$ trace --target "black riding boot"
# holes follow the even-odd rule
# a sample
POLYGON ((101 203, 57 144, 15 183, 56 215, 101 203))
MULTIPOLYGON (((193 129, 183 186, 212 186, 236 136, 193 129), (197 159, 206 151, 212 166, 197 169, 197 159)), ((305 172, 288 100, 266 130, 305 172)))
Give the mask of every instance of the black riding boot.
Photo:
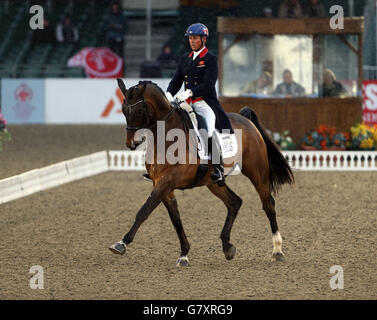
POLYGON ((214 143, 214 145, 212 145, 212 138, 208 138, 208 150, 211 155, 212 159, 213 171, 212 170, 211 176, 211 180, 214 182, 221 183, 223 184, 225 180, 224 173, 224 169, 221 155, 221 151, 218 149, 221 147, 216 144, 218 143, 214 143), (216 163, 213 163, 214 159, 216 163))

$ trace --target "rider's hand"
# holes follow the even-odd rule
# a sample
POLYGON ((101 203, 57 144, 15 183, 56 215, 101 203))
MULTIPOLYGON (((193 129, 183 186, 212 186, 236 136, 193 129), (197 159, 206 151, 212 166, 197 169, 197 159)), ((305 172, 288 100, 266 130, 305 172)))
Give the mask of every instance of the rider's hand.
POLYGON ((173 101, 173 97, 171 93, 167 91, 166 93, 165 91, 165 95, 169 102, 172 102, 173 101))
POLYGON ((189 89, 176 95, 176 98, 179 100, 184 101, 186 100, 193 95, 192 91, 189 89))

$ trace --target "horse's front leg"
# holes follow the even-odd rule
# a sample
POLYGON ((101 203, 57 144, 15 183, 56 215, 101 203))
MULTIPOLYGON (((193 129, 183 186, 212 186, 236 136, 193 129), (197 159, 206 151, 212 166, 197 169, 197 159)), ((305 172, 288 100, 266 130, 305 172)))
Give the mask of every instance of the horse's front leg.
POLYGON ((181 254, 179 258, 176 263, 176 267, 183 267, 188 266, 189 262, 187 257, 190 247, 189 243, 185 234, 178 209, 177 202, 174 195, 174 192, 171 192, 164 197, 163 202, 168 211, 170 218, 179 238, 181 246, 181 254))
POLYGON ((168 185, 157 185, 156 186, 142 207, 138 212, 136 216, 135 221, 128 233, 124 236, 122 240, 108 248, 114 253, 123 255, 126 250, 126 246, 132 242, 134 238, 137 231, 141 225, 149 216, 153 211, 161 202, 164 197, 168 191, 168 185))

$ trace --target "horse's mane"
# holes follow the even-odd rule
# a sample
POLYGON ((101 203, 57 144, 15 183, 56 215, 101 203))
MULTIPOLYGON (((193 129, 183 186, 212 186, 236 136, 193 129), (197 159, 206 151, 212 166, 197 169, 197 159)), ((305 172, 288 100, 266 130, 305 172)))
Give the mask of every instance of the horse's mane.
POLYGON ((164 91, 155 83, 149 80, 145 80, 143 81, 139 81, 139 83, 137 84, 141 85, 139 84, 146 85, 151 85, 159 91, 161 91, 159 92, 163 95, 165 95, 164 91))

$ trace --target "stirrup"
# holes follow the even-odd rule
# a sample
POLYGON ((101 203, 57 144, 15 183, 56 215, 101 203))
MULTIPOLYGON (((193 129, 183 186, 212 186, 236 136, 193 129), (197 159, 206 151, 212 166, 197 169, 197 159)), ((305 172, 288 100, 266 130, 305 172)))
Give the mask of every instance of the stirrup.
POLYGON ((219 167, 215 166, 213 167, 214 171, 211 174, 211 178, 212 182, 216 183, 217 182, 224 182, 225 180, 224 174, 223 173, 219 167))
POLYGON ((144 180, 151 182, 153 182, 149 174, 147 173, 145 173, 141 176, 143 176, 144 180))

